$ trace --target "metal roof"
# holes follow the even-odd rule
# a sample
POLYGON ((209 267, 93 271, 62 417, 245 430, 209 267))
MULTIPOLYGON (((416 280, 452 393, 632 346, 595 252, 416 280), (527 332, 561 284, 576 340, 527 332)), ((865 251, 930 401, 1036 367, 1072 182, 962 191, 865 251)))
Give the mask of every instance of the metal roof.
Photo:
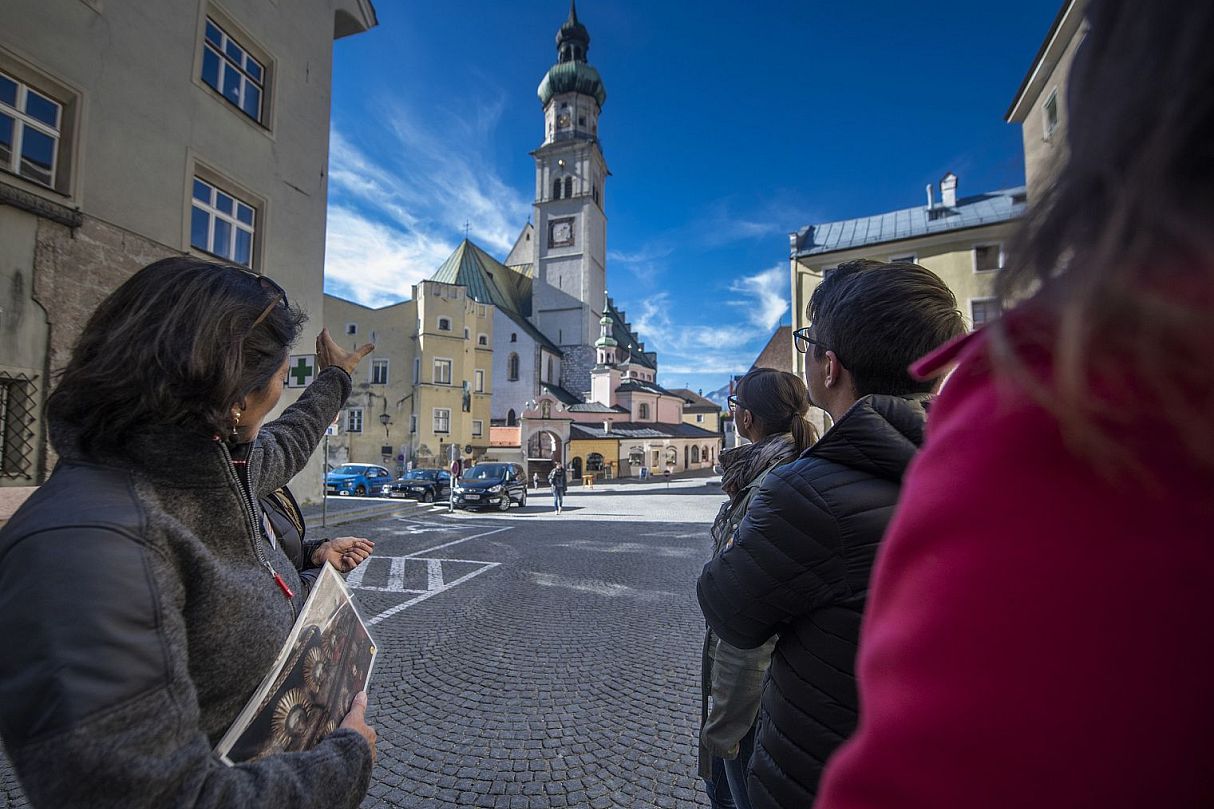
POLYGON ((480 303, 493 304, 546 349, 560 356, 564 354, 559 347, 527 320, 531 307, 532 279, 502 264, 466 238, 432 275, 430 280, 465 286, 471 299, 480 303))
POLYGON ((795 258, 823 254, 863 246, 903 240, 1014 220, 1026 211, 1026 193, 1024 185, 958 199, 955 207, 946 207, 938 202, 931 210, 925 205, 860 218, 807 226, 796 233, 795 258))
POLYGON ((655 383, 634 378, 630 378, 625 380, 616 388, 616 392, 640 392, 668 396, 681 399, 684 398, 666 389, 655 383))
POLYGON ((574 422, 570 426, 570 439, 632 438, 691 438, 720 439, 720 434, 690 424, 682 423, 617 422, 610 424, 610 433, 605 433, 601 425, 574 422))

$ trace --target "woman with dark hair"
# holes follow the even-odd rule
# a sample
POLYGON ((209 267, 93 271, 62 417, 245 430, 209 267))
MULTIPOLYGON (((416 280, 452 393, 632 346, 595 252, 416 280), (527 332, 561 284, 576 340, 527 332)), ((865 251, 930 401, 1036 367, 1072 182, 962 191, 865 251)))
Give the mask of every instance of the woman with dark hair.
POLYGON ((830 761, 817 807, 827 809, 933 807, 1206 807, 1214 805, 1214 687, 1214 647, 1209 640, 1214 611, 1214 232, 1214 3, 1092 0, 1086 9, 1090 28, 1074 62, 1069 91, 1068 160, 1047 197, 1037 201, 1002 285, 1003 300, 1015 304, 999 321, 918 363, 922 377, 956 366, 932 415, 924 450, 912 468, 876 570, 859 658, 862 719, 854 738, 830 761))
MULTIPOLYGON (((728 402, 739 434, 750 442, 721 453, 722 489, 729 498, 723 505, 711 529, 714 558, 732 544, 733 536, 769 471, 796 458, 816 441, 814 428, 806 418, 809 403, 806 385, 797 375, 768 368, 755 368, 739 379, 728 402)), ((741 649, 725 642, 708 629, 705 635, 701 667, 702 696, 699 765, 713 807, 749 809, 746 787, 746 771, 753 747, 763 679, 769 665, 775 637, 756 649, 741 649)))
MULTIPOLYGON (((0 736, 32 805, 50 807, 356 807, 367 791, 376 733, 364 722, 365 695, 360 695, 341 727, 309 752, 275 755, 233 767, 222 765, 211 751, 269 670, 304 601, 300 578, 259 507, 259 497, 278 489, 301 470, 351 390, 350 374, 372 345, 348 354, 322 330, 316 346, 321 371, 306 392, 274 422, 261 426, 281 396, 289 352, 305 318, 275 282, 249 271, 182 257, 155 262, 134 275, 103 301, 87 323, 48 406, 49 431, 59 460, 50 478, 0 531, 0 636, 7 640, 0 662, 0 736)), ((349 544, 329 546, 321 558, 347 568, 366 556, 349 544)))

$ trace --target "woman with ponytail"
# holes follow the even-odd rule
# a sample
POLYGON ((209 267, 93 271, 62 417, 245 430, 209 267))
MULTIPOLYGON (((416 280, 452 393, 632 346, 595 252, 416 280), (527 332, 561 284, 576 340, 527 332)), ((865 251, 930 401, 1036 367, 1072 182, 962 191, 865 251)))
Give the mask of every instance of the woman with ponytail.
MULTIPOLYGON (((739 434, 750 442, 722 453, 722 488, 730 498, 723 504, 711 530, 714 557, 727 548, 768 471, 797 457, 817 440, 814 428, 806 419, 809 403, 805 382, 793 374, 768 368, 755 368, 741 378, 728 402, 739 434)), ((749 809, 744 777, 753 747, 763 679, 770 664, 775 638, 754 649, 740 649, 721 640, 709 629, 705 634, 701 676, 702 698, 699 763, 712 806, 718 809, 729 807, 749 809)))

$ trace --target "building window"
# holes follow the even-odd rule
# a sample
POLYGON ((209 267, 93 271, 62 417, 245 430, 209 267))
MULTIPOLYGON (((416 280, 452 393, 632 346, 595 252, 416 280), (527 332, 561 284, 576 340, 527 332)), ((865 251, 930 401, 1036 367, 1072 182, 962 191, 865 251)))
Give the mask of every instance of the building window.
POLYGON ((224 30, 209 17, 206 21, 201 77, 203 81, 251 119, 260 123, 263 119, 263 100, 266 76, 265 66, 250 55, 246 49, 234 41, 224 30))
POLYGON ((4 73, 0 73, 0 167, 8 171, 45 186, 55 188, 64 105, 4 73))
POLYGON ((519 358, 517 354, 511 353, 509 356, 507 366, 507 377, 508 381, 518 381, 519 377, 519 358))
POLYGON ((553 184, 553 194, 552 192, 553 199, 561 200, 561 180, 559 177, 554 179, 553 184))
POLYGON ((906 255, 890 257, 889 263, 896 264, 915 264, 917 259, 916 254, 908 254, 906 255))
POLYGON ((972 324, 975 329, 995 319, 999 314, 999 310, 998 301, 992 297, 987 299, 977 299, 971 300, 971 318, 972 324))
POLYGON ((433 362, 433 380, 434 384, 451 384, 452 376, 452 361, 448 359, 435 358, 433 362))
POLYGON ((191 246, 234 263, 252 267, 256 223, 254 206, 204 180, 195 175, 193 182, 191 221, 191 246))
POLYGON ((464 331, 464 340, 468 340, 470 336, 469 328, 465 326, 464 331))
POLYGON ((452 330, 451 323, 450 319, 446 318, 438 318, 437 325, 437 329, 440 331, 444 331, 448 332, 452 330))
POLYGON ((507 426, 517 426, 517 417, 516 413, 514 409, 509 409, 507 416, 507 426))
POLYGON ((594 473, 603 471, 604 457, 601 453, 591 453, 587 455, 585 468, 588 473, 594 473))
POLYGON ((415 357, 413 367, 413 378, 412 380, 415 385, 420 381, 420 369, 421 361, 420 357, 415 357))
POLYGON ((549 383, 555 383, 554 366, 554 359, 550 355, 547 359, 547 379, 549 383))
POLYGON ((477 340, 478 346, 488 346, 488 336, 485 334, 479 334, 477 340))
POLYGON ((1059 111, 1057 95, 1057 90, 1056 88, 1051 91, 1043 106, 1043 137, 1046 141, 1051 139, 1058 126, 1059 120, 1059 111))
POLYGON ((646 403, 640 403, 638 406, 638 418, 642 420, 647 420, 649 417, 649 405, 646 403))
POLYGON ((973 247, 974 263, 974 270, 977 272, 1001 270, 1003 265, 1002 244, 991 244, 989 245, 981 245, 973 247))
POLYGON ((34 436, 29 426, 34 420, 38 409, 35 396, 36 392, 33 380, 24 374, 14 374, 0 373, 0 478, 30 478, 36 449, 34 436))
POLYGON ((510 342, 512 343, 516 343, 517 341, 517 333, 512 333, 510 338, 510 342))
POLYGON ((433 431, 436 433, 450 433, 450 423, 451 413, 450 409, 442 408, 435 408, 433 411, 433 431))
POLYGON ((572 177, 566 177, 564 181, 564 196, 567 198, 571 197, 572 195, 573 184, 572 177))
POLYGON ((704 421, 704 414, 696 414, 695 419, 696 423, 703 423, 704 421))
POLYGON ((700 463, 700 451, 698 446, 693 445, 690 449, 690 458, 692 463, 700 463))
POLYGON ((353 323, 347 323, 345 329, 345 334, 351 336, 357 334, 357 324, 353 323))
POLYGON ((346 422, 347 433, 361 433, 363 429, 363 408, 349 408, 346 413, 347 417, 346 422))
POLYGON ((483 393, 485 389, 484 386, 484 371, 480 369, 476 369, 474 372, 474 388, 476 392, 483 393))
POLYGON ((384 385, 388 384, 389 374, 389 359, 376 359, 372 361, 371 372, 371 384, 384 385))
POLYGON ((483 433, 483 420, 472 420, 472 437, 482 437, 483 433))
POLYGON ((418 419, 416 413, 412 413, 410 421, 410 433, 417 433, 417 423, 418 419))

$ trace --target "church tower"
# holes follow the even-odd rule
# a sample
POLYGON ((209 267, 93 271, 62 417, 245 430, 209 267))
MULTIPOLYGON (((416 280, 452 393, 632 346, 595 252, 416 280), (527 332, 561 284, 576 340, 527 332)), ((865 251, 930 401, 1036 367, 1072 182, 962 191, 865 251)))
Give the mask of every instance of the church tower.
POLYGON ((563 349, 561 385, 578 396, 590 390, 590 372, 596 361, 594 344, 599 335, 601 295, 606 286, 606 218, 604 212, 604 186, 609 174, 598 139, 598 119, 607 94, 598 72, 586 61, 591 37, 579 20, 572 0, 569 15, 556 35, 557 63, 548 70, 537 90, 544 112, 544 142, 532 153, 536 167, 534 218, 536 237, 532 319, 544 334, 563 349))

